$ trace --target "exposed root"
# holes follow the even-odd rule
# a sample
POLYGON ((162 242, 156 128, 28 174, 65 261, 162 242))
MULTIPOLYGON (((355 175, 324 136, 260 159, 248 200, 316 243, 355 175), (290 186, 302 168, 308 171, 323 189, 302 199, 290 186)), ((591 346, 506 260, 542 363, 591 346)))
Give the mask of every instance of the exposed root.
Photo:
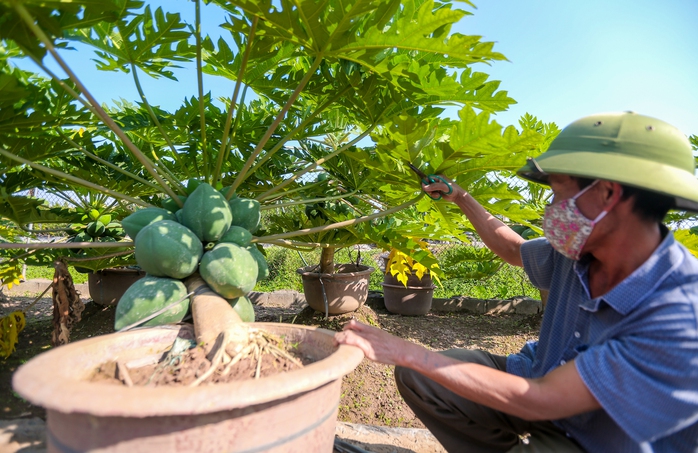
POLYGON ((277 358, 283 358, 287 359, 299 367, 303 367, 302 363, 285 350, 282 339, 272 334, 249 326, 245 324, 237 324, 220 334, 221 341, 217 341, 217 348, 214 353, 210 367, 189 386, 196 387, 212 376, 221 364, 227 364, 220 375, 225 376, 229 373, 233 366, 243 359, 252 357, 256 360, 255 379, 259 378, 261 374, 262 359, 265 354, 270 354, 277 358), (231 358, 231 350, 233 355, 231 358))
POLYGON ((184 354, 191 348, 197 346, 193 340, 185 338, 177 337, 174 342, 172 347, 169 351, 164 359, 157 365, 147 382, 146 385, 149 385, 155 377, 157 375, 168 369, 171 371, 176 371, 180 366, 183 360, 184 354))
POLYGON ((131 387, 133 387, 133 382, 131 378, 127 368, 125 364, 117 360, 116 365, 119 376, 126 386, 131 387))
POLYGON ((234 365, 244 358, 249 356, 253 349, 254 349, 254 345, 251 344, 242 349, 236 356, 234 356, 223 371, 222 374, 224 376, 228 374, 234 365))
MULTIPOLYGON (((213 376, 217 373, 220 378, 228 377, 234 365, 244 359, 253 360, 255 378, 259 378, 261 374, 263 356, 271 354, 274 359, 285 358, 295 366, 302 367, 302 363, 286 352, 282 339, 253 327, 251 323, 243 323, 239 316, 226 300, 209 288, 205 281, 197 273, 187 279, 185 283, 189 292, 193 293, 191 306, 197 344, 203 348, 204 355, 210 364, 200 376, 196 370, 196 379, 188 386, 195 387, 208 380, 220 380, 213 376)), ((202 362, 202 368, 206 366, 206 362, 202 362)))
POLYGON ((224 359, 224 357, 227 357, 225 345, 229 344, 230 331, 221 332, 222 340, 211 361, 211 364, 207 371, 194 381, 190 385, 190 387, 195 387, 212 375, 224 359))

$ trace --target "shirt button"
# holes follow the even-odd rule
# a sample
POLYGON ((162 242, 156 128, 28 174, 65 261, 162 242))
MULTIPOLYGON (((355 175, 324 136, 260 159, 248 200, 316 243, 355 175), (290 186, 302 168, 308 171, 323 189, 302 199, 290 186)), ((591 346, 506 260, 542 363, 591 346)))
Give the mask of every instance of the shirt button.
POLYGON ((577 331, 575 332, 574 333, 574 337, 576 338, 580 338, 581 336, 581 334, 577 331))
POLYGON ((565 365, 566 363, 566 361, 565 360, 561 360, 560 363, 560 365, 565 365))

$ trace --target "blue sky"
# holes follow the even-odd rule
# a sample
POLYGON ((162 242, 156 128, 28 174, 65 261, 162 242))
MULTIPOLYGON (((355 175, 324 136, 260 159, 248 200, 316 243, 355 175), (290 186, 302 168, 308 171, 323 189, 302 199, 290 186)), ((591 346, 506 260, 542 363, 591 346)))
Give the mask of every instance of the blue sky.
POLYGON ((498 122, 511 125, 526 111, 545 121, 553 121, 562 127, 581 117, 598 112, 631 110, 667 121, 689 135, 698 133, 698 0, 651 1, 647 0, 475 0, 477 8, 472 16, 464 19, 458 29, 461 33, 482 35, 484 40, 496 42, 495 49, 507 57, 509 62, 495 62, 487 72, 519 103, 506 112, 498 114, 498 122))
MULTIPOLYGON (((458 7, 472 11, 473 15, 463 19, 455 31, 483 36, 483 40, 496 42, 494 49, 507 57, 508 61, 495 62, 491 66, 477 65, 475 69, 490 74, 491 78, 503 81, 500 87, 518 102, 506 112, 497 113, 497 121, 503 125, 515 124, 521 115, 528 112, 547 122, 554 122, 562 127, 581 117, 598 112, 631 110, 665 120, 688 134, 698 134, 698 63, 698 0, 668 0, 661 2, 646 0, 475 0, 476 10, 459 3, 458 7)), ((191 70, 177 75, 184 84, 142 77, 145 89, 152 102, 168 109, 177 108, 184 96, 196 93, 196 83, 191 70)), ((120 97, 133 101, 139 100, 130 77, 119 74, 94 72, 83 80, 101 103, 120 97)), ((208 79, 205 89, 218 94, 229 94, 228 81, 208 79)), ((93 54, 84 52, 65 52, 72 65, 86 66, 93 54)), ((168 10, 193 11, 193 3, 181 0, 160 1, 168 10)), ((204 22, 221 23, 221 16, 211 16, 204 7, 204 22)))

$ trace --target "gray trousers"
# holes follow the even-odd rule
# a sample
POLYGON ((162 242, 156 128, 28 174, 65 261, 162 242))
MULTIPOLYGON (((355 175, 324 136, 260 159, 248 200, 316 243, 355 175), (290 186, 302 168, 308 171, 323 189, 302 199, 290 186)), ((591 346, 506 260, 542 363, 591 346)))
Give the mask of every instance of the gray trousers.
MULTIPOLYGON (((411 409, 448 452, 470 453, 474 452, 555 453, 565 452, 584 453, 583 449, 550 421, 530 422, 470 401, 456 394, 418 373, 407 368, 395 367, 395 377, 398 390, 411 409), (529 434, 528 443, 522 442, 519 435, 529 434)), ((442 354, 466 362, 476 363, 500 370, 506 371, 506 357, 493 355, 479 350, 454 349, 441 352, 442 354)))

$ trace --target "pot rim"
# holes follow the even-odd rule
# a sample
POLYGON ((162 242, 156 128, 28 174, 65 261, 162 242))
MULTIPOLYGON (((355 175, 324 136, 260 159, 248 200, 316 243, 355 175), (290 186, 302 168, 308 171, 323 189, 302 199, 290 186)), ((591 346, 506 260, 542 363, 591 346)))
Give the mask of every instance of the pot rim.
POLYGON ((92 272, 88 275, 95 275, 101 273, 129 273, 134 274, 136 273, 145 275, 147 273, 140 268, 136 269, 129 267, 114 267, 110 268, 107 268, 92 272))
MULTIPOLYGON (((14 373, 12 383, 14 390, 24 398, 34 404, 63 413, 87 413, 98 416, 142 417, 203 414, 247 407, 285 398, 314 389, 340 378, 349 373, 363 360, 364 354, 359 348, 347 345, 340 345, 327 357, 302 368, 258 379, 248 379, 224 384, 202 385, 194 388, 181 386, 132 387, 89 381, 66 372, 72 366, 83 368, 90 367, 96 368, 99 364, 118 358, 119 348, 109 348, 110 343, 116 345, 115 340, 126 344, 119 350, 127 350, 128 342, 142 335, 156 347, 174 340, 183 326, 164 326, 104 335, 64 345, 38 355, 22 366, 14 373), (79 354, 86 348, 91 349, 91 354, 79 354), (94 355, 102 355, 102 361, 93 360, 94 355)), ((275 323, 254 323, 256 328, 268 326, 275 330, 306 330, 311 335, 328 335, 333 336, 335 332, 315 327, 275 323)))
POLYGON ((383 283, 380 284, 384 287, 394 288, 398 289, 409 290, 432 290, 436 288, 436 286, 432 284, 431 286, 413 286, 395 285, 381 282, 383 283))
POLYGON ((349 277, 353 277, 362 276, 370 274, 375 271, 375 268, 365 265, 357 265, 361 270, 354 272, 337 272, 333 274, 327 273, 313 272, 308 269, 313 269, 319 267, 316 265, 312 265, 299 268, 295 271, 299 274, 303 276, 311 276, 317 278, 319 277, 324 278, 330 278, 338 276, 342 278, 349 277))

